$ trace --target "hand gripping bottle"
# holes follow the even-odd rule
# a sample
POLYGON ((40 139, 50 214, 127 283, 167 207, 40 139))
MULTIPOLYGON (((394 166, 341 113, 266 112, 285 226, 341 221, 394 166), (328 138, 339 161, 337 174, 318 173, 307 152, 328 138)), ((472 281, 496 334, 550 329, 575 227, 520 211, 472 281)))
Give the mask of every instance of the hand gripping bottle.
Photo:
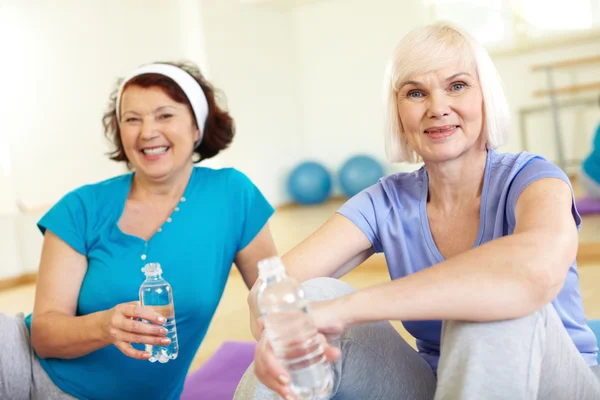
POLYGON ((290 374, 290 386, 293 392, 302 400, 330 399, 333 383, 333 372, 330 364, 326 359, 322 342, 319 337, 302 290, 298 282, 287 275, 284 266, 279 257, 272 257, 260 261, 258 265, 260 278, 262 282, 257 294, 257 303, 264 321, 264 329, 277 357, 290 374))

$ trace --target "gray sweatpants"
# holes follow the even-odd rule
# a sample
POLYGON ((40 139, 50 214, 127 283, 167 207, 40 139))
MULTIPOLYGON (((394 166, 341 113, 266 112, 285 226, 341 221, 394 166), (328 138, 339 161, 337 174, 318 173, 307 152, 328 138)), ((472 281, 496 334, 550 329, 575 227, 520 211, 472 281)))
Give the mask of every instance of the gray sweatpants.
POLYGON ((38 359, 33 350, 23 314, 13 317, 0 312, 0 341, 2 348, 0 352, 0 400, 71 400, 75 398, 63 392, 54 384, 41 366, 38 359))
MULTIPOLYGON (((443 322, 440 359, 436 378, 431 368, 387 321, 350 328, 334 345, 341 349, 341 357, 334 362, 335 382, 332 398, 336 400, 391 400, 395 399, 408 400, 534 400, 600 400, 600 366, 589 367, 578 351, 553 307, 549 304, 537 312, 522 318, 489 323, 451 321, 443 322)), ((344 282, 330 278, 317 278, 302 284, 308 301, 326 300, 350 293, 353 289, 344 282)), ((250 365, 235 392, 234 400, 270 400, 280 398, 258 381, 250 365)))

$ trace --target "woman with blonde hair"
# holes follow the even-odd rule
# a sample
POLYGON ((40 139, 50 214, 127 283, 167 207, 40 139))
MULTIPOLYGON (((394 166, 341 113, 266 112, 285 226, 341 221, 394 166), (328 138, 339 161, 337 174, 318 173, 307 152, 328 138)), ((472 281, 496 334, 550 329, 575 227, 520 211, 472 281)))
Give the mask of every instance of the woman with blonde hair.
MULTIPOLYGON (((330 220, 282 258, 290 275, 301 281, 320 333, 339 338, 325 345, 327 357, 333 361, 335 379, 332 399, 600 399, 600 371, 596 338, 587 325, 580 292, 576 261, 580 218, 573 202, 573 192, 567 175, 543 157, 523 152, 514 155, 495 150, 506 142, 509 130, 509 113, 500 78, 487 52, 466 33, 444 22, 410 31, 398 44, 385 75, 385 100, 387 109, 386 152, 391 162, 424 162, 415 172, 391 174, 347 201, 330 220), (375 253, 384 253, 392 282, 357 291, 338 279, 375 253), (416 352, 388 322, 398 319, 416 339, 416 352)), ((289 386, 289 374, 276 359, 256 320, 252 319, 253 332, 259 341, 254 362, 239 385, 235 399, 272 399, 275 392, 287 399, 296 398, 289 386)), ((258 281, 248 297, 252 316, 258 317, 255 298, 258 281)))

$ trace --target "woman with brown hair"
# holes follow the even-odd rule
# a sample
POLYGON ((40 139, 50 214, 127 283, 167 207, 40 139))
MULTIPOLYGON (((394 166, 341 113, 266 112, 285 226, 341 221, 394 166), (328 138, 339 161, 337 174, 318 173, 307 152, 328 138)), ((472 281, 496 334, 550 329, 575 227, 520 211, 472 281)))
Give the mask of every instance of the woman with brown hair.
POLYGON ((217 105, 213 88, 194 65, 158 63, 140 67, 121 82, 104 119, 106 134, 115 146, 111 159, 128 164, 132 172, 97 183, 83 186, 67 194, 43 216, 38 225, 44 237, 33 315, 13 317, 0 313, 0 335, 4 340, 0 363, 0 398, 13 399, 113 399, 117 398, 176 399, 180 396, 189 367, 204 337, 222 294, 233 262, 249 287, 257 280, 256 261, 277 253, 267 225, 273 209, 260 192, 244 174, 232 168, 214 170, 193 164, 214 156, 229 145, 235 135, 232 117, 217 105), (138 303, 138 290, 145 277, 140 268, 149 262, 161 264, 164 277, 172 286, 176 319, 176 332, 179 349, 177 358, 164 364, 147 362, 151 355, 143 349, 145 345, 168 345, 162 316, 138 303))

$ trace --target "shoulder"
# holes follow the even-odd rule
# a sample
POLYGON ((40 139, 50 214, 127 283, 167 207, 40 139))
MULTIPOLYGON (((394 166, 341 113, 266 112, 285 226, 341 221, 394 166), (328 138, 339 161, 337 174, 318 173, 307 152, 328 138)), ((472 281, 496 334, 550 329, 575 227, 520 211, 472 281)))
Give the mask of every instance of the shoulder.
POLYGON ((516 153, 499 153, 495 151, 490 151, 490 175, 491 181, 498 185, 505 184, 513 184, 516 180, 525 183, 527 180, 530 183, 538 179, 549 177, 554 177, 568 181, 568 178, 562 170, 542 155, 530 153, 525 151, 516 153))
POLYGON ((225 202, 235 207, 239 206, 242 203, 247 204, 264 197, 261 191, 255 183, 244 173, 238 169, 229 167, 227 168, 215 169, 204 167, 195 167, 193 178, 194 191, 202 194, 205 204, 208 200, 216 203, 225 202))
POLYGON ((381 178, 377 183, 365 189, 353 197, 345 205, 345 207, 361 212, 361 210, 372 209, 378 214, 382 216, 388 215, 391 210, 398 209, 403 209, 416 202, 421 198, 423 186, 426 176, 425 168, 422 167, 414 171, 396 173, 381 178))
POLYGON ((102 206, 114 198, 115 193, 120 193, 119 189, 121 189, 129 184, 133 174, 124 174, 100 181, 83 185, 80 186, 66 193, 63 197, 60 202, 65 202, 69 203, 78 202, 85 206, 87 206, 98 203, 102 206))
MULTIPOLYGON (((561 180, 567 184, 571 192, 571 195, 574 201, 574 195, 571 182, 565 172, 546 158, 538 154, 534 154, 526 152, 522 152, 514 154, 507 153, 503 154, 492 152, 490 159, 492 166, 490 174, 490 196, 498 198, 505 198, 507 214, 510 222, 515 223, 515 211, 518 200, 523 192, 532 184, 546 178, 553 178, 561 180)), ((573 207, 573 213, 578 225, 580 220, 575 209, 573 207)))
POLYGON ((196 166, 195 169, 194 177, 195 183, 212 184, 244 185, 247 185, 252 183, 249 177, 238 169, 232 167, 216 169, 200 166, 196 166))
POLYGON ((383 178, 379 181, 379 196, 385 199, 390 208, 397 208, 401 209, 406 207, 410 203, 417 201, 421 198, 422 192, 426 179, 426 172, 425 167, 423 167, 411 172, 402 172, 390 175, 383 178))

